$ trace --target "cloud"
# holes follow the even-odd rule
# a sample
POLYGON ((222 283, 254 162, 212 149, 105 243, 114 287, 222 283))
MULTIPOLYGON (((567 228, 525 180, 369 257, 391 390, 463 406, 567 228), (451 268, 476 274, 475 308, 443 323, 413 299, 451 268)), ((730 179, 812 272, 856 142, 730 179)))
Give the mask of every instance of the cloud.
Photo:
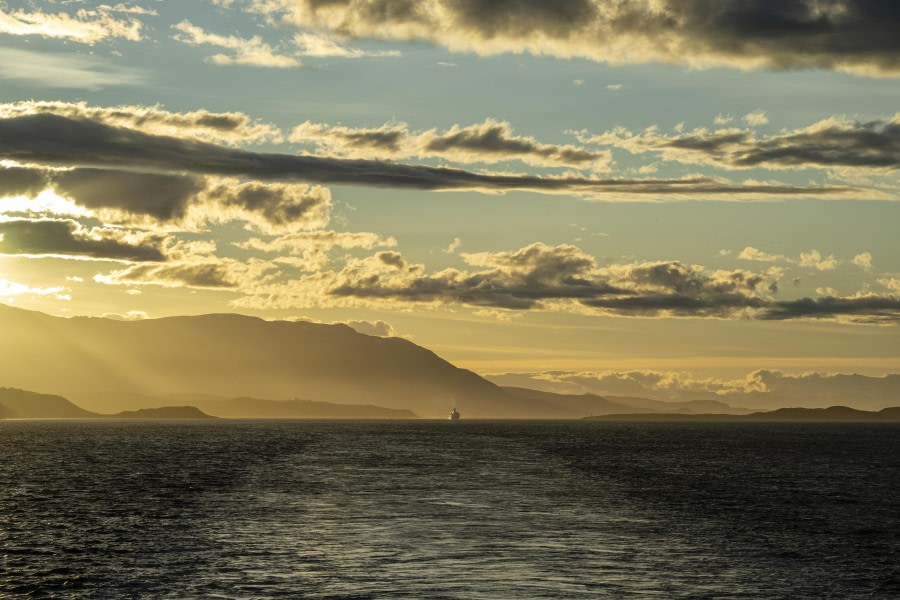
POLYGON ((35 257, 46 256, 118 261, 167 261, 166 247, 170 241, 166 236, 101 227, 87 228, 74 220, 26 219, 0 220, 0 254, 13 255, 25 255, 35 257))
POLYGON ((274 258, 275 262, 286 264, 308 271, 321 270, 326 268, 329 260, 329 252, 335 248, 350 249, 373 249, 379 247, 393 247, 398 244, 393 237, 386 238, 370 232, 342 232, 322 230, 287 234, 268 241, 256 237, 242 242, 235 243, 235 246, 248 250, 253 250, 266 253, 278 253, 278 257, 274 258))
POLYGON ((158 12, 154 9, 150 9, 140 6, 128 6, 121 2, 113 6, 107 5, 100 5, 96 8, 110 12, 117 12, 127 14, 137 14, 151 16, 158 16, 158 12))
POLYGON ((55 53, 44 53, 27 50, 0 47, 0 78, 24 81, 34 85, 50 88, 97 90, 112 87, 145 85, 148 80, 146 73, 137 69, 110 65, 103 61, 92 57, 86 57, 55 53))
POLYGON ((441 133, 434 129, 411 134, 406 123, 390 123, 374 128, 353 128, 306 122, 296 127, 291 133, 290 140, 298 143, 309 142, 315 143, 320 151, 356 158, 440 158, 463 163, 494 163, 513 160, 540 167, 568 167, 607 170, 611 159, 609 151, 591 151, 571 145, 542 144, 532 137, 516 135, 509 123, 488 119, 483 122, 463 127, 456 125, 441 133))
POLYGON ((107 6, 101 6, 94 10, 80 9, 73 15, 66 13, 45 13, 40 11, 26 12, 22 10, 11 12, 0 10, 0 33, 23 36, 28 35, 39 35, 46 38, 58 38, 91 45, 108 38, 120 38, 132 41, 140 41, 142 24, 136 18, 118 19, 110 15, 110 12, 124 12, 107 6))
POLYGON ((743 116, 741 120, 745 123, 750 126, 759 126, 764 125, 769 123, 769 120, 764 111, 760 110, 756 110, 743 116))
POLYGON ((0 167, 0 195, 28 195, 34 198, 42 189, 51 189, 59 196, 72 201, 74 207, 84 209, 83 214, 96 217, 108 223, 139 225, 163 224, 169 226, 195 229, 209 222, 245 221, 260 231, 274 233, 322 227, 329 221, 332 196, 327 188, 297 183, 243 183, 236 179, 209 177, 186 174, 170 174, 97 168, 47 169, 32 167, 0 167))
POLYGON ((548 246, 536 243, 513 252, 473 253, 461 255, 469 265, 487 269, 473 272, 448 269, 429 276, 421 265, 409 265, 397 255, 385 262, 396 267, 397 272, 392 274, 363 268, 372 264, 359 263, 343 270, 337 277, 331 295, 370 299, 449 304, 454 303, 514 310, 537 309, 594 309, 598 312, 631 316, 664 316, 731 317, 744 310, 762 306, 766 303, 759 293, 764 291, 768 276, 741 271, 707 273, 703 268, 672 261, 632 264, 598 268, 595 259, 572 245, 548 246))
POLYGON ((259 280, 269 271, 276 269, 275 265, 261 261, 252 261, 243 263, 230 259, 207 259, 161 264, 137 264, 105 274, 94 275, 94 282, 110 285, 153 285, 172 288, 180 288, 184 287, 217 290, 235 290, 242 286, 259 280))
POLYGON ((797 262, 798 266, 814 268, 821 271, 833 270, 837 267, 838 262, 833 255, 823 258, 820 252, 816 250, 811 250, 811 251, 800 254, 800 258, 797 262))
POLYGON ((900 278, 879 278, 877 282, 893 292, 900 293, 900 278))
POLYGON ((543 177, 528 175, 483 174, 457 169, 402 164, 390 162, 254 152, 215 145, 196 140, 157 135, 110 125, 94 120, 49 114, 31 114, 0 118, 0 159, 60 166, 98 167, 168 173, 172 172, 227 176, 267 181, 323 183, 433 190, 474 190, 496 193, 515 190, 605 198, 651 197, 655 199, 721 196, 755 198, 778 196, 840 196, 853 192, 850 187, 810 187, 749 182, 740 184, 729 181, 699 177, 676 179, 605 179, 569 176, 543 177))
POLYGON ((396 330, 388 323, 381 320, 375 321, 346 321, 345 324, 352 328, 358 333, 379 337, 396 337, 396 330))
MULTIPOLYGON (((793 259, 780 254, 772 254, 753 247, 747 246, 737 255, 738 259, 750 261, 765 262, 782 262, 808 268, 812 268, 821 271, 828 271, 836 269, 841 264, 852 264, 869 271, 872 265, 872 257, 870 253, 864 252, 857 255, 851 260, 839 260, 832 255, 824 257, 820 251, 813 249, 807 252, 801 252, 797 259, 793 259)), ((728 250, 722 250, 719 255, 726 256, 732 253, 728 250)))
POLYGON ((852 263, 857 266, 865 270, 871 270, 872 266, 873 258, 870 252, 863 252, 858 254, 852 259, 852 263))
POLYGON ((451 254, 455 253, 462 245, 462 241, 459 237, 455 237, 448 246, 445 250, 446 253, 451 254))
POLYGON ((394 327, 389 323, 382 320, 371 321, 365 320, 331 321, 322 321, 306 317, 288 318, 287 320, 291 321, 315 323, 331 325, 345 325, 362 334, 378 337, 397 337, 398 335, 394 327))
POLYGON ((844 168, 891 170, 900 168, 900 112, 887 119, 867 122, 859 122, 837 117, 824 119, 804 128, 783 132, 770 136, 759 137, 752 130, 734 128, 713 130, 699 129, 671 136, 658 133, 654 128, 638 133, 619 128, 594 136, 581 131, 576 134, 581 143, 616 147, 624 149, 633 154, 656 153, 665 160, 689 164, 702 164, 731 169, 765 168, 769 169, 844 168))
POLYGON ((287 231, 323 227, 330 221, 331 195, 327 188, 302 184, 263 183, 255 182, 239 183, 239 181, 225 179, 213 184, 204 191, 203 198, 213 203, 216 208, 211 213, 214 219, 226 220, 242 219, 251 223, 264 232, 272 234, 287 231))
POLYGON ((551 371, 531 373, 508 373, 488 375, 488 379, 499 385, 525 387, 558 393, 581 394, 589 393, 604 396, 623 396, 682 401, 711 398, 728 394, 741 394, 764 389, 750 374, 746 378, 724 379, 709 377, 698 377, 688 373, 673 371, 643 370, 608 371, 551 371))
POLYGON ((71 199, 80 206, 90 209, 113 209, 123 214, 145 216, 162 222, 183 219, 191 202, 205 187, 202 179, 190 176, 147 173, 101 169, 83 168, 49 173, 49 182, 58 194, 71 199))
MULTIPOLYGON (((761 369, 738 378, 728 379, 698 376, 676 371, 639 370, 621 371, 554 371, 523 373, 507 373, 488 375, 488 379, 499 385, 525 387, 559 393, 579 394, 590 393, 602 396, 627 396, 669 401, 719 400, 736 406, 757 406, 771 409, 786 406, 831 406, 836 404, 862 406, 877 409, 890 405, 900 394, 900 375, 867 376, 858 374, 824 373, 806 373, 792 374, 771 370, 761 369)), ((696 408, 704 412, 715 412, 696 408)))
POLYGON ((132 321, 148 319, 149 315, 144 311, 133 310, 122 313, 113 313, 109 312, 101 314, 101 318, 125 321, 132 321))
POLYGON ((394 238, 385 238, 374 233, 362 232, 311 231, 307 232, 289 234, 278 237, 270 241, 264 241, 257 238, 252 238, 245 242, 237 243, 237 247, 259 250, 265 252, 278 252, 301 253, 311 250, 328 250, 335 247, 346 248, 359 248, 370 249, 381 246, 396 246, 397 242, 394 238))
POLYGON ((544 300, 585 299, 618 291, 605 281, 592 279, 589 274, 595 265, 594 259, 573 246, 548 247, 542 244, 534 244, 514 252, 462 254, 467 263, 474 266, 488 266, 488 270, 473 273, 450 269, 428 276, 421 265, 408 265, 398 253, 380 253, 376 256, 381 263, 392 268, 390 273, 363 261, 351 265, 338 274, 329 295, 360 298, 417 302, 455 303, 512 309, 523 309, 541 307, 544 300))
POLYGON ((301 67, 302 63, 295 57, 278 53, 258 36, 246 39, 235 36, 225 36, 209 33, 185 20, 172 27, 181 33, 175 35, 174 39, 189 45, 211 45, 232 51, 231 55, 220 53, 207 58, 207 62, 219 65, 245 65, 270 68, 294 68, 301 67))
POLYGON ((770 254, 753 247, 747 246, 738 254, 737 258, 750 261, 769 262, 776 262, 784 259, 783 255, 770 254))
POLYGON ((689 265, 676 261, 661 261, 617 266, 607 269, 613 282, 629 293, 606 295, 582 301, 584 305, 608 314, 637 317, 678 317, 725 318, 748 317, 754 310, 766 305, 774 281, 768 273, 754 273, 742 270, 728 271, 720 270, 709 272, 699 265, 689 265))
POLYGON ((590 151, 570 145, 554 145, 538 143, 534 138, 514 135, 509 123, 488 119, 482 123, 465 127, 453 126, 447 131, 439 134, 433 130, 417 136, 418 155, 423 156, 437 156, 460 162, 485 162, 489 163, 513 159, 537 166, 569 166, 599 170, 607 170, 612 156, 607 152, 590 151))
POLYGON ((251 9, 266 13, 279 22, 290 22, 300 27, 331 31, 347 37, 429 41, 456 51, 474 52, 483 55, 526 52, 563 58, 580 57, 613 64, 661 62, 698 68, 721 66, 743 69, 834 69, 872 76, 893 76, 900 73, 900 43, 896 34, 900 13, 892 3, 873 0, 818 1, 814 0, 723 2, 716 0, 656 0, 652 2, 614 2, 610 0, 566 0, 550 3, 540 0, 523 0, 515 3, 474 0, 350 0, 343 2, 323 2, 319 0, 272 0, 253 3, 251 9))
POLYGON ((765 320, 809 319, 829 319, 853 323, 894 324, 900 321, 900 298, 890 295, 863 294, 849 297, 836 297, 830 296, 773 302, 758 314, 758 318, 765 320))
POLYGON ((152 134, 197 138, 203 140, 230 143, 277 142, 281 140, 281 132, 272 125, 252 120, 248 115, 240 112, 211 112, 204 110, 177 113, 167 111, 158 106, 124 105, 109 107, 94 107, 81 102, 41 101, 32 100, 0 104, 0 118, 5 119, 41 114, 56 115, 69 119, 90 121, 114 127, 123 127, 152 134))
POLYGON ((0 166, 0 197, 13 196, 35 196, 47 187, 47 179, 46 170, 40 169, 11 165, 9 166, 0 166))
POLYGON ((423 265, 410 263, 399 252, 383 251, 363 259, 350 259, 340 271, 321 271, 286 283, 280 282, 245 289, 247 296, 236 301, 237 306, 279 308, 320 305, 389 306, 396 308, 399 302, 428 305, 456 305, 505 310, 554 310, 590 314, 650 318, 757 318, 767 320, 804 319, 825 319, 857 323, 891 323, 900 320, 900 300, 892 296, 865 295, 776 300, 780 271, 712 270, 678 261, 661 261, 598 266, 594 258, 572 245, 549 246, 536 243, 515 251, 467 253, 461 255, 472 270, 450 268, 429 274, 423 265))
POLYGON ((320 33, 302 32, 294 35, 293 42, 298 47, 297 53, 304 56, 319 57, 359 58, 368 57, 398 57, 402 54, 397 50, 385 51, 367 51, 342 45, 330 38, 320 33))
POLYGON ((11 301, 17 296, 43 296, 58 295, 64 292, 65 288, 61 286, 49 287, 32 287, 26 284, 0 278, 0 297, 7 301, 11 301))

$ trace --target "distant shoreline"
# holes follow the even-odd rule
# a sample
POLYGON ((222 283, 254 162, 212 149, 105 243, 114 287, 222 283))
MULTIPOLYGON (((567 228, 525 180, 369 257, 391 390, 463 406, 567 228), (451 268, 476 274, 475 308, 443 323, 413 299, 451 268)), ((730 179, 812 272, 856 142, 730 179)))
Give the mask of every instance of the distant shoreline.
POLYGON ((885 408, 880 411, 864 411, 843 406, 833 406, 826 408, 783 408, 768 412, 758 412, 746 415, 710 414, 693 414, 641 413, 603 415, 586 417, 582 420, 605 421, 704 422, 758 422, 762 423, 781 422, 875 423, 900 423, 900 407, 885 408))

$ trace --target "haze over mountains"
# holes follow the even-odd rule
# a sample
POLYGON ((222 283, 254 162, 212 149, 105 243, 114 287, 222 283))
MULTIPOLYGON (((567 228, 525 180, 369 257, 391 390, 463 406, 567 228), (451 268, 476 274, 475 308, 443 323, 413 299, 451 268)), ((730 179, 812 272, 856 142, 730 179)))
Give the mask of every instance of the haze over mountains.
POLYGON ((746 414, 752 410, 711 398, 672 402, 635 396, 555 393, 520 387, 501 387, 468 370, 458 368, 428 350, 402 338, 363 335, 344 325, 330 325, 307 322, 271 321, 231 313, 129 321, 82 317, 66 318, 0 305, 0 386, 57 394, 90 411, 106 414, 170 406, 193 406, 212 416, 246 418, 388 418, 444 417, 454 405, 468 418, 579 418, 591 415, 639 413, 746 414))

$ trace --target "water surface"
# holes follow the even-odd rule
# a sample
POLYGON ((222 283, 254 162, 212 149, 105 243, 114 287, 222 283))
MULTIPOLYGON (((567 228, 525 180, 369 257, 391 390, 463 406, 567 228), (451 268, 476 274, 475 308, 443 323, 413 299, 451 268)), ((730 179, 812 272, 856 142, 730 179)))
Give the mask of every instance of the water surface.
POLYGON ((390 422, 267 421, 166 422, 104 421, 0 421, 0 595, 63 598, 118 597, 500 598, 695 597, 726 598, 888 598, 900 596, 900 426, 867 424, 650 423, 440 421, 390 422))

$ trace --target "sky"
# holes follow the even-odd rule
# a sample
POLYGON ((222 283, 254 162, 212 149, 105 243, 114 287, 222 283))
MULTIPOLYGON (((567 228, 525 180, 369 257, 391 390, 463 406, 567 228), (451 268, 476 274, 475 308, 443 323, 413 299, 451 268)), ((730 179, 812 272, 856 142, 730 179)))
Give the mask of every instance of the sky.
POLYGON ((711 0, 566 1, 386 0, 240 0, 112 2, 38 0, 0 3, 0 302, 63 316, 87 315, 131 319, 230 311, 272 319, 348 322, 365 333, 403 336, 481 374, 519 374, 528 379, 549 371, 593 375, 636 371, 738 379, 756 371, 886 374, 900 371, 900 246, 896 230, 900 219, 900 6, 874 0, 715 1, 711 0))

